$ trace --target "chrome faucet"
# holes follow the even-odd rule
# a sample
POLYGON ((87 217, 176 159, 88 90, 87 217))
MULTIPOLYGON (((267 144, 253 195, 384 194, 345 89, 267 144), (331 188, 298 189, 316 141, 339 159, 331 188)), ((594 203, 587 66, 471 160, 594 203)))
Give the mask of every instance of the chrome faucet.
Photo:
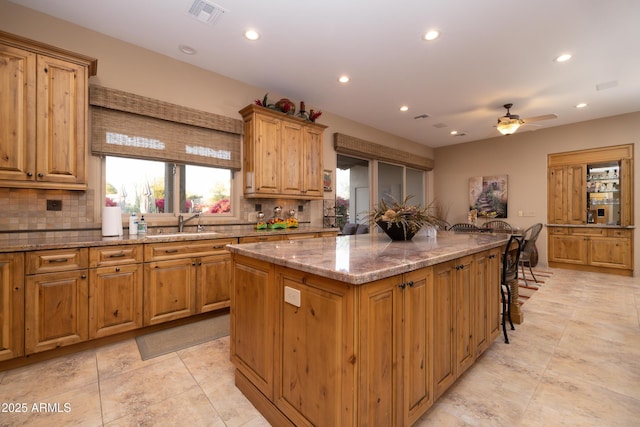
MULTIPOLYGON (((179 232, 183 232, 184 226, 184 224, 191 220, 195 218, 199 218, 200 216, 200 212, 195 212, 195 214, 185 220, 183 215, 179 215, 178 218, 178 230, 179 232)), ((198 226, 198 231, 200 231, 200 226, 198 226)))

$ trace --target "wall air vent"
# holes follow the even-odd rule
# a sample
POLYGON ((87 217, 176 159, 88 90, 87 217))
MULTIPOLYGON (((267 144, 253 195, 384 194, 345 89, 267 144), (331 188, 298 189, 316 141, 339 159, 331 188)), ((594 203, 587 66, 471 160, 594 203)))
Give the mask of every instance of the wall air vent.
POLYGON ((188 14, 194 17, 199 21, 211 25, 215 24, 220 17, 224 15, 227 11, 220 6, 211 2, 203 0, 195 0, 189 9, 188 14))

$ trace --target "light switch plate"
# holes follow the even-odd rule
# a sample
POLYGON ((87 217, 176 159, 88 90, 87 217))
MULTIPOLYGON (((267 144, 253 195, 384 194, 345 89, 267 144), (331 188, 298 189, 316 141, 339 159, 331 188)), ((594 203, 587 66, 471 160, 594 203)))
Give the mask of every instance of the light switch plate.
POLYGON ((284 301, 288 303, 297 307, 301 307, 301 295, 300 290, 286 286, 285 285, 284 292, 284 301))

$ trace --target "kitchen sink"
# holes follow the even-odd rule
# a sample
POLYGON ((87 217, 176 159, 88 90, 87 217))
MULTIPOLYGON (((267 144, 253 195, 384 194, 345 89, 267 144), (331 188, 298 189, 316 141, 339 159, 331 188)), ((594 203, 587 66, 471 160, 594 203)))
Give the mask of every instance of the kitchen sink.
POLYGON ((150 238, 160 238, 181 237, 192 237, 196 236, 201 237, 215 237, 221 234, 217 232, 210 232, 204 231, 202 232, 181 232, 171 233, 149 234, 145 237, 150 238))

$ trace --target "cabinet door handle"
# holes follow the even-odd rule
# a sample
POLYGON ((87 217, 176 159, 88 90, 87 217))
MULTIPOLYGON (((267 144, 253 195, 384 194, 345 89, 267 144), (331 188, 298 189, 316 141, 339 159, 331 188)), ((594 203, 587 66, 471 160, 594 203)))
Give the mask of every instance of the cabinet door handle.
POLYGON ((223 249, 226 247, 223 245, 215 245, 214 244, 213 249, 223 249))
POLYGON ((165 253, 175 253, 179 251, 176 249, 167 249, 166 248, 165 253))
POLYGON ((65 263, 69 261, 69 259, 65 258, 60 258, 56 259, 51 259, 47 262, 52 263, 65 263))
POLYGON ((116 267, 115 270, 117 272, 121 271, 120 270, 120 267, 116 267))
POLYGON ((400 283, 398 286, 402 289, 404 289, 406 287, 406 283, 402 282, 404 283, 400 283))
POLYGON ((27 177, 32 177, 33 175, 33 173, 32 172, 28 172, 26 173, 27 177))
POLYGON ((84 274, 82 274, 81 277, 81 279, 85 279, 88 277, 84 274))
POLYGON ((44 176, 44 174, 40 172, 39 174, 38 172, 38 177, 41 178, 45 177, 44 176))
POLYGON ((124 257, 125 255, 125 253, 121 252, 122 253, 114 254, 109 255, 110 258, 115 258, 124 257))
POLYGON ((410 281, 406 284, 410 287, 413 287, 414 283, 413 281, 410 281))
POLYGON ((194 266, 197 264, 194 262, 193 261, 191 265, 194 266))

